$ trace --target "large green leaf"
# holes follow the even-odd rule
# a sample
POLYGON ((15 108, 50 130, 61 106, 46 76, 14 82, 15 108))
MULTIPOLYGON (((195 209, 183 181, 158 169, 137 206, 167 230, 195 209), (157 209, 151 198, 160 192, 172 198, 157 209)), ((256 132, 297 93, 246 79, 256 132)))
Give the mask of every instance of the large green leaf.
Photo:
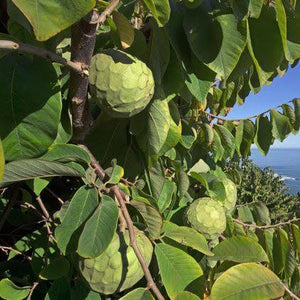
POLYGON ((163 26, 168 22, 170 15, 170 10, 169 1, 167 0, 143 0, 143 1, 151 12, 153 16, 156 20, 159 26, 163 26))
POLYGON ((282 142, 290 133, 291 132, 291 128, 289 120, 286 116, 273 109, 270 112, 272 124, 272 133, 274 137, 282 142))
POLYGON ((165 220, 164 225, 162 231, 164 235, 165 236, 177 242, 186 246, 188 246, 196 250, 209 256, 212 256, 213 254, 209 249, 205 237, 197 231, 192 228, 184 226, 179 226, 171 222, 165 220))
POLYGON ((0 138, 0 183, 4 174, 4 170, 5 160, 3 148, 2 143, 0 138))
POLYGON ((225 127, 221 125, 214 124, 214 128, 217 132, 221 140, 223 146, 226 152, 226 155, 232 157, 235 151, 235 140, 233 136, 229 130, 225 127))
POLYGON ((213 285, 210 298, 212 300, 222 300, 220 299, 233 300, 240 299, 255 300, 259 299, 264 300, 279 298, 284 295, 284 288, 281 283, 279 278, 271 271, 264 266, 254 263, 243 263, 235 266, 229 269, 220 276, 213 285))
POLYGON ((61 224, 56 227, 55 233, 55 237, 57 241, 58 246, 65 255, 67 248, 72 236, 75 232, 88 218, 93 212, 96 208, 98 204, 98 192, 96 188, 90 188, 86 186, 83 186, 76 192, 71 201, 66 211, 61 224))
POLYGON ((71 299, 71 293, 70 280, 65 277, 63 277, 58 279, 53 282, 45 297, 45 300, 62 299, 71 299))
POLYGON ((67 275, 68 271, 69 271, 70 265, 69 261, 64 257, 58 257, 50 262, 50 263, 43 268, 39 275, 40 278, 46 280, 54 280, 62 277, 67 275))
POLYGON ((257 19, 249 19, 249 28, 251 39, 251 45, 255 56, 261 68, 264 72, 274 72, 281 62, 282 57, 283 53, 283 47, 280 33, 278 25, 276 18, 276 14, 274 8, 268 8, 264 6, 261 13, 260 17, 257 19))
POLYGON ((255 18, 259 18, 261 11, 262 8, 264 3, 264 0, 250 0, 249 3, 249 12, 251 17, 255 18))
POLYGON ((0 135, 3 140, 3 145, 7 161, 13 160, 37 157, 44 153, 56 138, 62 107, 60 91, 56 72, 51 63, 39 58, 32 58, 11 54, 4 57, 0 60, 0 67, 1 71, 0 76, 1 87, 0 92, 1 103, 0 120, 0 135))
POLYGON ((203 274, 202 270, 200 266, 195 259, 183 251, 167 244, 157 244, 155 248, 155 252, 158 263, 160 274, 165 288, 168 294, 171 299, 175 297, 178 293, 184 291, 187 286, 192 282, 197 279, 203 274))
POLYGON ((58 162, 48 161, 40 159, 29 159, 25 160, 20 160, 11 162, 5 165, 5 171, 3 179, 0 183, 0 188, 16 182, 28 180, 36 178, 47 178, 57 176, 74 176, 81 177, 85 175, 77 170, 67 165, 58 162))
POLYGON ((144 288, 138 288, 128 293, 119 300, 152 300, 154 299, 152 295, 149 291, 144 288))
POLYGON ((0 281, 0 297, 6 300, 21 300, 27 297, 29 293, 31 288, 30 286, 20 287, 15 285, 12 281, 7 278, 5 278, 0 281))
POLYGON ((135 120, 139 120, 135 126, 139 126, 144 129, 137 135, 138 142, 143 150, 152 155, 158 154, 161 149, 166 141, 168 134, 171 122, 171 117, 167 100, 155 99, 148 107, 143 114, 135 118, 135 120), (143 118, 140 117, 143 116, 143 118))
POLYGON ((90 161, 90 157, 88 153, 82 148, 78 146, 70 144, 53 144, 49 149, 41 158, 46 160, 57 161, 64 163, 71 162, 85 162, 87 165, 90 161))
POLYGON ((249 155, 251 144, 252 144, 255 133, 255 128, 253 123, 249 120, 244 120, 240 121, 236 129, 236 149, 238 154, 243 156, 245 157, 249 155))
POLYGON ((159 237, 162 226, 162 217, 158 210, 145 198, 141 197, 137 197, 130 201, 130 205, 131 205, 136 208, 143 218, 147 226, 147 232, 148 230, 150 236, 155 239, 159 237))
POLYGON ((174 300, 200 300, 200 298, 194 294, 190 292, 186 291, 184 291, 179 293, 175 296, 174 300))
POLYGON ((272 131, 272 126, 267 116, 259 116, 256 120, 256 135, 255 133, 254 141, 260 152, 265 155, 268 153, 270 147, 273 142, 272 131))
POLYGON ((25 1, 19 0, 13 0, 14 4, 18 7, 30 22, 33 28, 37 40, 42 41, 46 40, 60 32, 73 24, 90 12, 95 5, 96 1, 94 0, 88 0, 84 1, 78 0, 66 0, 62 1, 52 0, 29 0, 25 1))
POLYGON ((148 64, 153 74, 156 83, 161 84, 163 76, 167 69, 170 57, 170 47, 169 42, 164 29, 158 27, 154 21, 152 27, 151 36, 149 44, 149 53, 148 64))
POLYGON ((79 255, 85 258, 94 258, 100 255, 107 248, 111 241, 116 230, 119 212, 118 208, 114 200, 109 197, 104 195, 101 199, 101 203, 100 204, 92 216, 88 220, 86 223, 79 239, 78 247, 77 251, 79 255))
POLYGON ((262 247, 254 240, 252 238, 240 236, 236 236, 223 241, 215 247, 212 251, 215 255, 209 259, 214 260, 227 260, 237 262, 268 262, 268 257, 262 247))
POLYGON ((230 74, 237 64, 246 44, 246 27, 244 23, 238 23, 238 20, 231 14, 220 15, 213 19, 205 12, 205 13, 198 10, 187 10, 184 21, 184 25, 189 43, 195 55, 210 68, 223 78, 228 78, 230 74))

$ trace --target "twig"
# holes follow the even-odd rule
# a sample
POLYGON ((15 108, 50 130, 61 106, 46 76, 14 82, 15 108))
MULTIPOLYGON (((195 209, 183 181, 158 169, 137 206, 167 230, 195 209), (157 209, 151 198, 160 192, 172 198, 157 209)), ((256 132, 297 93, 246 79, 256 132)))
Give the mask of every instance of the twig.
POLYGON ((7 40, 0 40, 0 49, 2 49, 10 51, 16 51, 22 53, 26 53, 41 57, 51 61, 54 62, 64 65, 70 68, 75 72, 81 74, 81 75, 86 74, 87 76, 87 69, 84 68, 82 64, 75 62, 70 61, 48 50, 42 48, 27 44, 19 42, 7 40))
POLYGON ((39 195, 37 198, 36 196, 36 201, 37 201, 46 219, 49 220, 50 218, 49 212, 48 211, 44 205, 42 200, 39 195))
POLYGON ((47 187, 46 190, 54 197, 59 201, 57 202, 61 202, 59 203, 64 204, 64 201, 50 189, 47 187))
POLYGON ((281 283, 285 290, 290 296, 292 300, 300 300, 300 298, 296 295, 282 282, 281 283))
POLYGON ((117 6, 120 2, 120 0, 112 0, 108 6, 106 8, 93 23, 94 24, 98 24, 100 25, 104 23, 107 18, 111 15, 113 11, 117 6))
POLYGON ((8 217, 11 210, 17 201, 17 198, 19 189, 18 186, 20 185, 16 185, 11 198, 5 207, 0 220, 0 232, 1 232, 4 225, 8 217))
POLYGON ((31 261, 32 259, 32 258, 17 250, 11 247, 7 246, 0 246, 0 249, 8 255, 7 251, 11 251, 16 253, 16 254, 24 256, 27 260, 31 261))
POLYGON ((251 227, 259 229, 265 229, 281 227, 281 226, 288 225, 292 223, 300 221, 300 218, 295 218, 285 222, 281 222, 273 225, 264 225, 260 226, 255 224, 248 224, 241 221, 237 219, 233 219, 233 221, 245 227, 251 227))
POLYGON ((36 287, 38 286, 39 282, 34 282, 32 287, 31 288, 30 292, 27 298, 25 299, 30 300, 33 293, 36 287))
POLYGON ((282 105, 287 104, 293 102, 293 100, 290 100, 290 101, 283 103, 275 107, 269 109, 261 113, 244 118, 236 119, 227 119, 223 117, 220 117, 218 116, 205 111, 203 111, 205 114, 212 117, 222 121, 233 122, 237 122, 247 120, 253 119, 265 114, 274 109, 280 108, 282 105))
MULTIPOLYGON (((83 141, 88 130, 94 122, 89 109, 89 103, 87 100, 88 85, 89 81, 87 76, 82 76, 77 72, 71 71, 70 76, 69 92, 68 97, 71 104, 73 135, 72 140, 77 143, 83 141)), ((79 63, 87 68, 89 67, 95 46, 97 28, 98 24, 93 24, 94 20, 98 18, 98 14, 95 9, 71 27, 71 60, 75 63, 79 63)))
MULTIPOLYGON (((144 259, 142 254, 139 249, 137 244, 136 239, 133 223, 130 216, 126 206, 126 197, 125 193, 120 190, 117 186, 112 186, 111 190, 115 195, 118 202, 121 210, 123 214, 129 233, 130 241, 130 245, 134 251, 136 255, 143 270, 146 279, 148 283, 148 288, 151 289, 156 296, 160 300, 164 300, 163 296, 156 285, 153 279, 149 269, 144 259)), ((99 164, 96 159, 87 147, 83 145, 79 145, 82 147, 89 153, 91 160, 91 164, 100 180, 108 179, 107 176, 102 168, 99 164)))

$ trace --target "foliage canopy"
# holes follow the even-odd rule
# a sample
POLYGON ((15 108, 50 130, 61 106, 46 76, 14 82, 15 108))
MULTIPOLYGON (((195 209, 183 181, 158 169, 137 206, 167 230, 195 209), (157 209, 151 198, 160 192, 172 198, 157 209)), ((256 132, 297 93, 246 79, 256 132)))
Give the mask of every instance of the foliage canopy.
POLYGON ((145 0, 141 1, 49 0, 8 0, 1 7, 0 62, 0 180, 1 195, 0 248, 7 260, 0 262, 0 297, 4 299, 124 299, 253 299, 290 298, 299 292, 299 254, 300 242, 299 219, 290 219, 282 223, 272 224, 268 207, 261 201, 253 208, 246 204, 237 208, 236 186, 241 176, 237 167, 226 173, 225 164, 232 156, 248 157, 253 143, 265 156, 276 139, 282 142, 289 134, 298 134, 300 123, 300 99, 296 98, 260 114, 243 119, 229 120, 226 116, 235 105, 242 105, 250 92, 258 93, 261 88, 297 65, 300 57, 300 2, 295 0, 145 0))

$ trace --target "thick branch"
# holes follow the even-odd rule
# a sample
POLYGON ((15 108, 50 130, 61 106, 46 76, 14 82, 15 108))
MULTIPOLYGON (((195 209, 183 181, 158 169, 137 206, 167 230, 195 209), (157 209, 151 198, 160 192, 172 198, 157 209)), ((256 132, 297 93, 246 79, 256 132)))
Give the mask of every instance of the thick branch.
MULTIPOLYGON (((88 86, 88 77, 79 75, 77 72, 71 72, 70 80, 69 97, 71 103, 71 107, 73 122, 73 142, 83 142, 85 135, 92 124, 92 118, 89 109, 89 104, 87 100, 88 86)), ((84 18, 72 26, 71 45, 71 58, 72 62, 81 64, 88 68, 90 64, 94 49, 96 37, 96 33, 98 25, 94 23, 98 16, 97 10, 93 10, 84 18)))
POLYGON ((16 51, 22 53, 26 53, 41 57, 51 61, 54 62, 64 65, 68 67, 75 72, 81 74, 81 75, 86 73, 88 71, 84 71, 84 70, 83 66, 79 63, 74 62, 66 60, 66 59, 48 50, 38 47, 23 43, 7 40, 0 40, 0 49, 2 49, 10 51, 16 51))
POLYGON ((273 225, 264 225, 260 226, 255 224, 251 224, 245 223, 237 219, 233 219, 236 223, 241 225, 245 227, 250 227, 259 229, 263 229, 276 228, 286 225, 288 225, 295 222, 299 222, 300 220, 300 218, 295 218, 285 222, 281 222, 273 225))
MULTIPOLYGON (((143 256, 138 247, 136 240, 135 232, 132 220, 126 206, 126 201, 125 194, 116 186, 112 186, 111 190, 115 195, 118 202, 126 223, 129 233, 130 241, 130 245, 134 251, 139 261, 144 273, 146 279, 148 284, 148 288, 152 290, 155 295, 156 295, 157 299, 162 300, 164 299, 163 295, 160 292, 154 281, 147 265, 143 257, 143 256)), ((81 145, 89 154, 91 158, 91 164, 100 180, 104 180, 108 178, 104 171, 97 161, 93 155, 85 145, 81 145)))

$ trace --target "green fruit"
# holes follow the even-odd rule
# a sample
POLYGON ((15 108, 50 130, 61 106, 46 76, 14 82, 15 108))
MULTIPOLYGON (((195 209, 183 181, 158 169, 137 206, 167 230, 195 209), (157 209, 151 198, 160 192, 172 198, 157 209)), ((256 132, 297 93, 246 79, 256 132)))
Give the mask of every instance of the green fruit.
MULTIPOLYGON (((139 262, 133 250, 129 245, 130 241, 128 231, 123 234, 121 233, 115 234, 112 241, 106 250, 99 257, 92 259, 85 259, 81 258, 79 262, 79 267, 81 274, 92 290, 108 295, 117 292, 119 292, 131 287, 141 279, 144 275, 139 262)), ((136 237, 138 246, 148 266, 149 265, 152 257, 153 249, 152 245, 148 238, 145 236, 143 232, 136 230, 136 237)))
POLYGON ((112 117, 119 118, 128 118, 142 111, 149 104, 154 92, 154 81, 152 73, 145 63, 130 55, 119 50, 109 49, 102 53, 93 56, 89 73, 90 91, 93 98, 98 106, 105 111, 112 117))
POLYGON ((224 179, 223 182, 225 189, 226 196, 225 200, 222 204, 225 210, 225 212, 231 214, 234 209, 236 204, 237 198, 237 189, 235 184, 229 179, 224 179))
POLYGON ((225 230, 226 226, 226 217, 225 212, 222 206, 219 202, 212 199, 208 197, 204 197, 195 200, 187 209, 185 213, 185 217, 188 224, 193 228, 203 234, 206 238, 211 239, 215 239, 225 230))

